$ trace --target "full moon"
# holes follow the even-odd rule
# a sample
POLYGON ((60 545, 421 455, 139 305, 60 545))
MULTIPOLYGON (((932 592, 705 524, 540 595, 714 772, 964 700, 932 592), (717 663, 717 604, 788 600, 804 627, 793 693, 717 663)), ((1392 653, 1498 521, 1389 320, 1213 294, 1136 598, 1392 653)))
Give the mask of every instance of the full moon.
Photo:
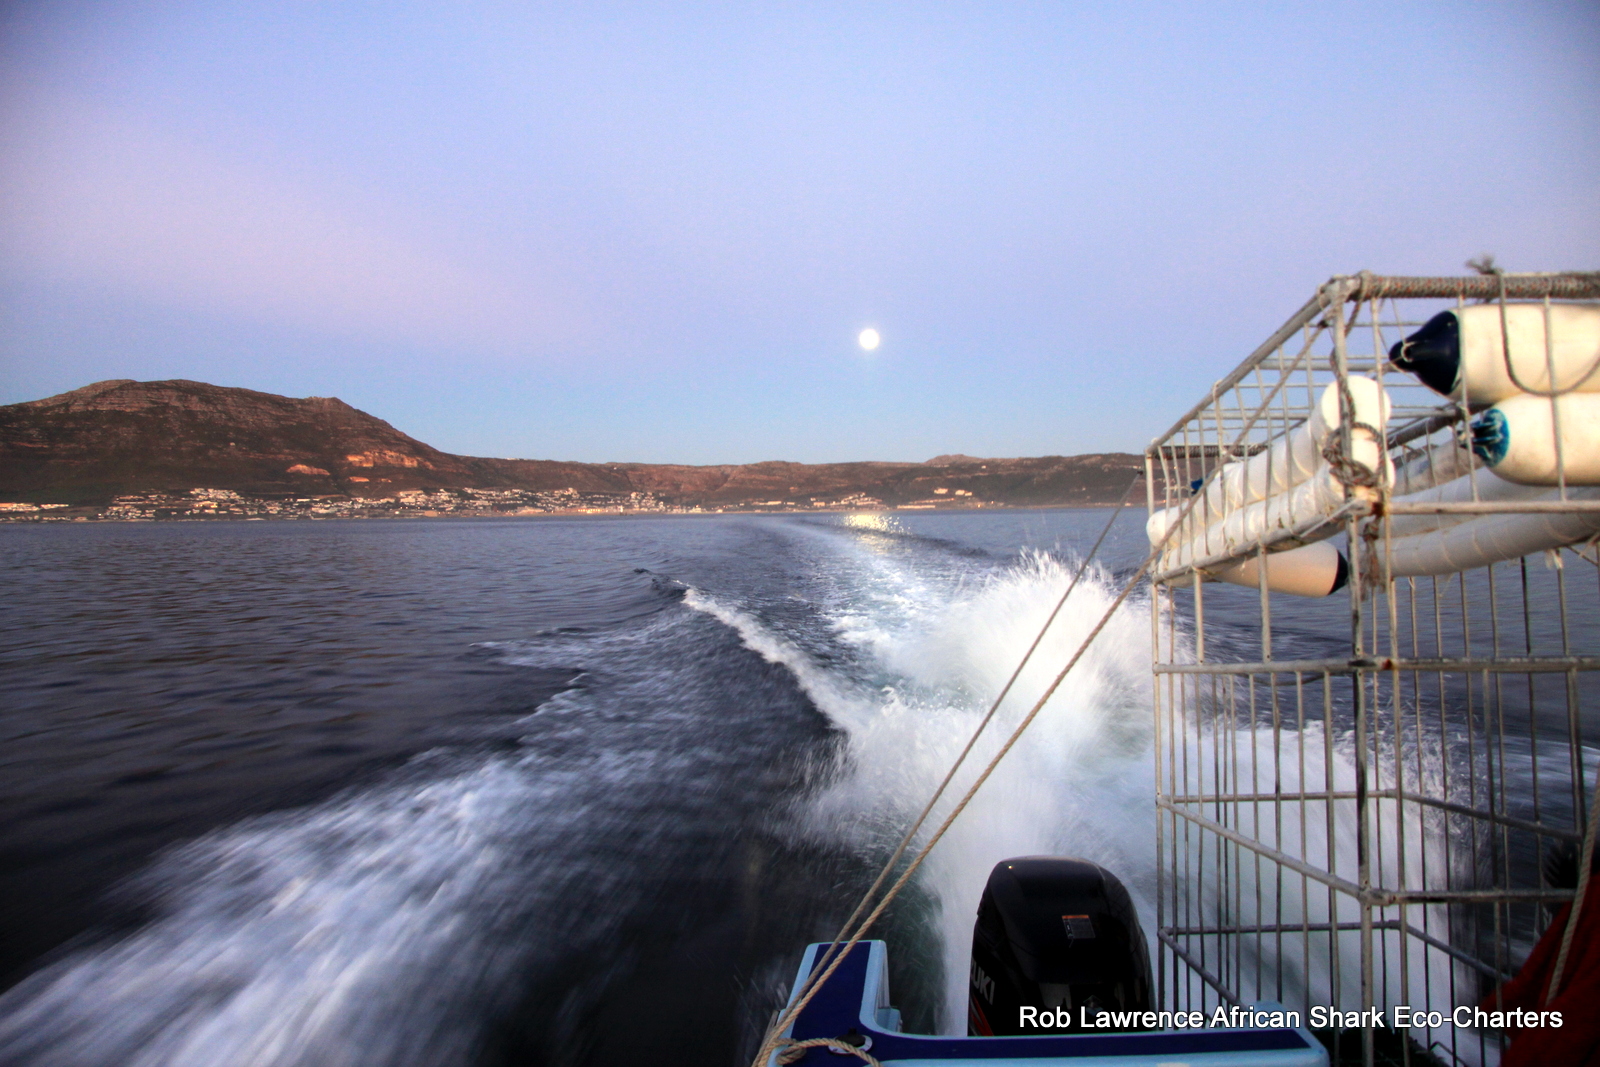
POLYGON ((859 333, 858 342, 861 348, 866 351, 873 351, 880 345, 880 334, 876 329, 870 328, 866 328, 859 333))

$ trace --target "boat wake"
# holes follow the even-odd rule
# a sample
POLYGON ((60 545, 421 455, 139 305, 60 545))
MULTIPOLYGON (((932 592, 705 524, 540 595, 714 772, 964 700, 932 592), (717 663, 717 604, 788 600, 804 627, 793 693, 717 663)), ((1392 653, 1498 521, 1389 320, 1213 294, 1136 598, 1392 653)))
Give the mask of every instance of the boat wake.
MULTIPOLYGON (((530 908, 511 916, 501 904, 529 891, 515 882, 510 854, 528 847, 520 814, 538 808, 546 843, 572 832, 586 815, 582 806, 549 803, 570 785, 558 774, 535 779, 498 760, 446 778, 350 797, 309 812, 261 818, 192 843, 161 862, 141 879, 158 917, 131 938, 73 955, 31 977, 7 994, 0 1032, 0 1060, 50 1067, 87 1062, 152 1067, 363 1062, 401 1065, 463 1062, 479 1037, 471 1026, 434 1023, 474 1018, 506 995, 511 959, 498 950, 508 932, 496 920, 516 919, 515 941, 524 941, 530 908)), ((568 878, 599 875, 568 869, 568 878)))
POLYGON ((748 826, 785 788, 783 762, 819 732, 796 688, 711 620, 677 606, 682 590, 665 589, 663 609, 612 630, 551 633, 479 648, 506 664, 584 672, 577 687, 556 695, 489 747, 468 745, 423 753, 380 785, 357 788, 317 806, 259 817, 211 833, 163 856, 120 893, 147 917, 144 924, 71 949, 0 996, 0 1064, 35 1067, 278 1067, 466 1064, 509 1058, 627 1060, 604 1050, 607 990, 629 973, 650 928, 690 939, 741 898, 748 826), (745 717, 729 717, 728 689, 742 696, 745 717))
MULTIPOLYGON (((1033 552, 1006 566, 976 569, 964 561, 946 559, 941 569, 906 565, 862 548, 859 575, 823 612, 838 641, 855 653, 851 676, 829 669, 746 611, 694 590, 685 602, 732 626, 749 648, 792 671, 813 702, 846 734, 839 775, 809 800, 796 831, 883 858, 925 804, 1069 585, 1076 563, 1033 552)), ((1033 854, 1072 854, 1107 866, 1128 882, 1147 925, 1153 923, 1154 837, 1150 804, 1149 628, 1146 604, 1125 604, 931 855, 916 884, 931 906, 936 945, 910 949, 941 963, 945 977, 938 1019, 943 1032, 964 1032, 967 965, 973 916, 990 868, 1004 858, 1033 854)), ((1116 593, 1108 575, 1092 567, 1070 598, 923 832, 924 839, 950 810, 1106 610, 1116 593)))

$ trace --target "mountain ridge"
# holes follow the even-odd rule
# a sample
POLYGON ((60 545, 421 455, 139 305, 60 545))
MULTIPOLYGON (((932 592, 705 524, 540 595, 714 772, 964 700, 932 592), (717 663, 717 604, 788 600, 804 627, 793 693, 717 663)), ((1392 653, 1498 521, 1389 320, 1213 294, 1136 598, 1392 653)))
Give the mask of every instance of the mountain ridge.
POLYGON ((1124 453, 987 459, 952 453, 921 462, 866 461, 812 465, 772 459, 755 463, 705 465, 606 463, 462 456, 443 452, 334 397, 298 398, 183 379, 152 381, 113 378, 42 399, 0 406, 0 501, 99 506, 131 493, 187 492, 203 486, 261 498, 343 497, 378 500, 404 491, 514 490, 587 494, 646 494, 677 507, 804 506, 855 497, 886 506, 1058 506, 1114 503, 1144 466, 1141 457, 1124 453))

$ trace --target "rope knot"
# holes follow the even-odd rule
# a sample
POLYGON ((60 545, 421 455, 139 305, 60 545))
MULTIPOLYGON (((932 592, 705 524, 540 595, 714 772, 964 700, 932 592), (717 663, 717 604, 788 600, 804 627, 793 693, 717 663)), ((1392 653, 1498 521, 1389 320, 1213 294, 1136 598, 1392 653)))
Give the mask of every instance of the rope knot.
MULTIPOLYGON (((1335 479, 1347 487, 1378 488, 1378 471, 1347 456, 1340 447, 1342 435, 1331 435, 1322 447, 1321 456, 1328 464, 1335 479)), ((1378 429, 1366 423, 1352 421, 1349 426, 1350 431, 1364 430, 1371 434, 1374 440, 1382 440, 1378 429)))

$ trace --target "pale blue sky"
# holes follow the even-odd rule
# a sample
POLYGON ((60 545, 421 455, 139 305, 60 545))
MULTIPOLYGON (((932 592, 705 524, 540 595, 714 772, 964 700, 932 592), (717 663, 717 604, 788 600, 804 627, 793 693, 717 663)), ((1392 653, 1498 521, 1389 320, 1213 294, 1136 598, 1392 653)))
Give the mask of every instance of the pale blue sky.
POLYGON ((32 399, 101 379, 185 377, 294 395, 336 395, 447 451, 486 455, 695 463, 1137 451, 1335 272, 1458 273, 1465 258, 1489 250, 1512 270, 1600 267, 1600 5, 1585 3, 771 3, 757 4, 137 3, 13 3, 0 9, 0 403, 32 399), (870 356, 854 344, 866 325, 884 336, 870 356))

